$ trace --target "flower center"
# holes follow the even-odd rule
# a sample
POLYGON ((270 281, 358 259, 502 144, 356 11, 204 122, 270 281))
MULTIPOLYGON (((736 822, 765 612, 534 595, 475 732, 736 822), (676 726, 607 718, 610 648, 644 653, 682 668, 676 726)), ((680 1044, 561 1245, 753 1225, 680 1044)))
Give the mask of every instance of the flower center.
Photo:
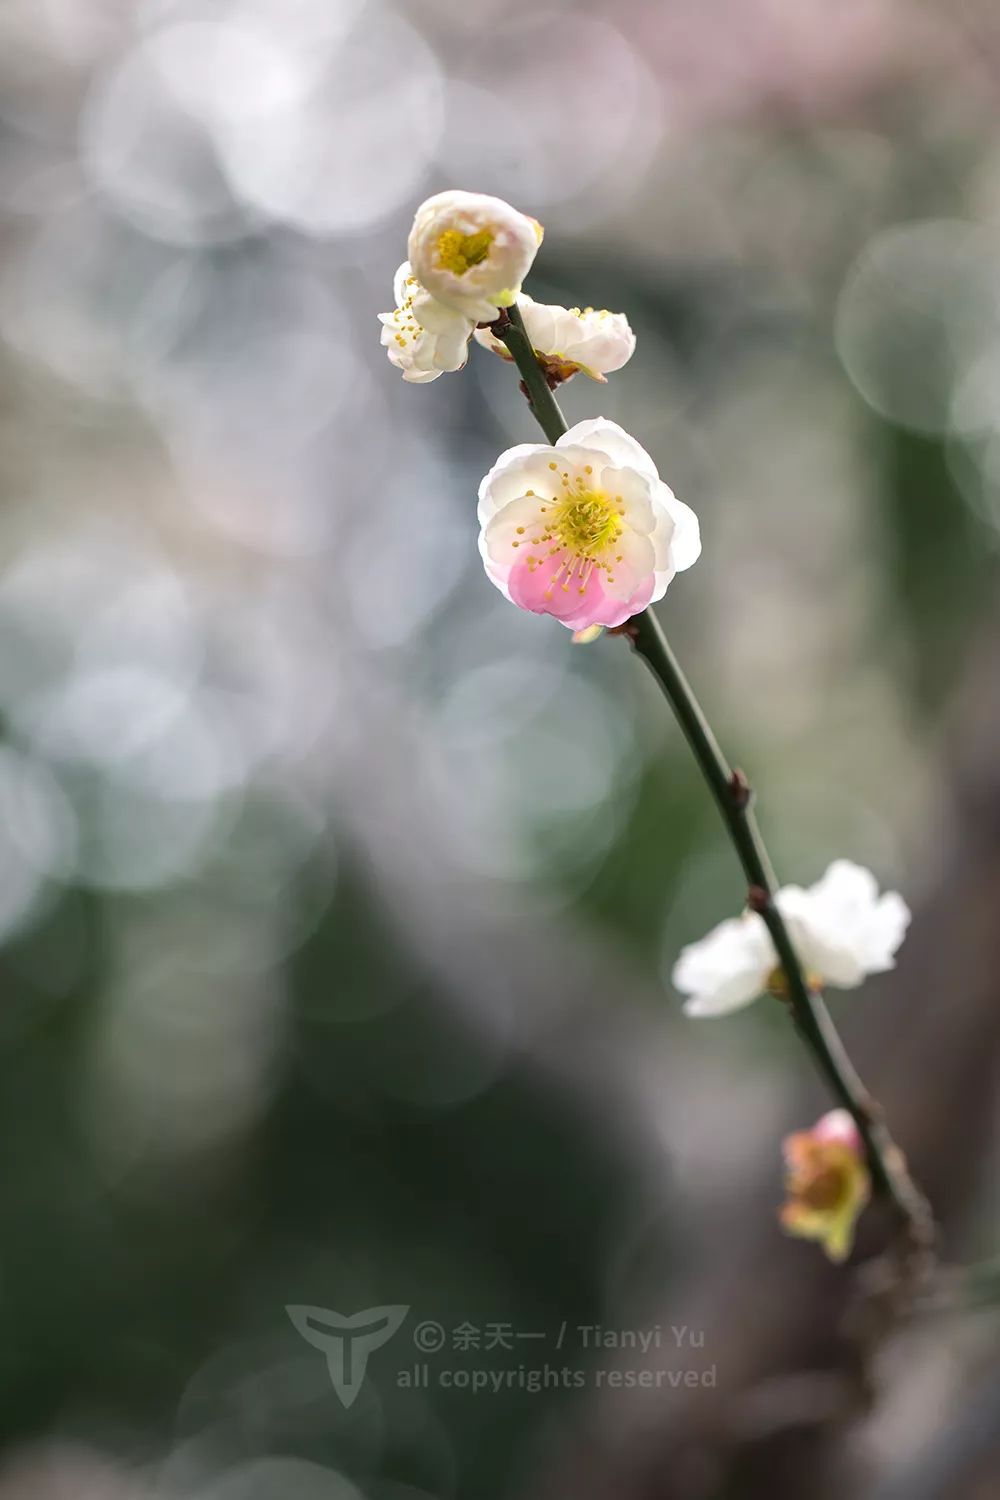
POLYGON ((806 1180, 796 1185, 793 1190, 794 1194, 804 1205, 813 1210, 828 1211, 836 1207, 843 1199, 845 1186, 843 1170, 836 1166, 815 1167, 813 1174, 806 1180))
POLYGON ((464 275, 471 267, 479 264, 487 258, 495 235, 489 230, 482 230, 470 235, 463 235, 459 230, 449 229, 440 234, 436 245, 439 267, 458 276, 464 275))
MULTIPOLYGON (((765 986, 765 992, 780 1000, 787 1001, 790 997, 790 989, 784 969, 779 965, 772 969, 769 974, 765 986)), ((823 986, 821 977, 811 971, 807 971, 802 974, 807 986, 813 993, 819 994, 822 990, 823 986)))
MULTIPOLYGON (((539 505, 538 521, 520 529, 512 547, 526 546, 528 554, 525 560, 530 571, 548 566, 550 559, 557 559, 545 597, 550 598, 556 585, 566 592, 575 578, 577 593, 584 595, 594 569, 603 571, 609 584, 614 582, 614 566, 623 561, 623 554, 614 550, 623 535, 624 497, 589 488, 590 465, 571 479, 569 469, 563 470, 560 477, 560 493, 539 505)), ((555 472, 558 464, 553 460, 548 466, 555 472)))
POLYGON ((581 489, 575 496, 568 496, 556 507, 548 530, 564 549, 574 556, 595 560, 620 538, 622 527, 618 511, 604 492, 581 489))

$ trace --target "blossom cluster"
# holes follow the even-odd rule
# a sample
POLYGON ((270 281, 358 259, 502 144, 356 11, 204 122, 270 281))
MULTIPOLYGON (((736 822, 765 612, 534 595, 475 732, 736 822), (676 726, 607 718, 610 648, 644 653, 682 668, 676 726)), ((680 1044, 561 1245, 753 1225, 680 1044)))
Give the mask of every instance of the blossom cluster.
POLYGON ((582 372, 598 382, 630 360, 637 342, 624 314, 591 308, 561 308, 537 302, 521 290, 544 233, 539 222, 501 200, 482 193, 449 191, 426 199, 415 214, 406 249, 409 258, 396 271, 394 311, 380 314, 384 351, 405 381, 421 385, 466 365, 472 334, 484 348, 508 360, 507 347, 489 331, 504 310, 516 304, 538 361, 554 385, 582 372))
POLYGON ((626 364, 635 349, 635 337, 624 314, 590 308, 568 308, 536 302, 520 289, 544 235, 540 224, 498 198, 451 189, 429 198, 417 210, 408 240, 408 258, 397 270, 394 286, 395 311, 381 314, 383 345, 391 362, 410 383, 425 383, 465 367, 471 336, 487 350, 509 359, 506 346, 489 331, 504 309, 517 305, 537 359, 553 385, 581 372, 598 381, 626 364))
MULTIPOLYGON (((505 597, 525 611, 553 616, 583 642, 623 623, 662 597, 675 574, 692 566, 702 552, 698 519, 661 478, 648 452, 616 423, 600 417, 578 422, 553 444, 522 443, 503 452, 479 485, 479 548, 488 578, 505 597)), ((406 381, 423 384, 466 365, 471 340, 505 359, 513 358, 503 335, 511 322, 521 326, 546 383, 553 387, 580 372, 599 382, 630 360, 637 341, 623 313, 538 304, 521 287, 543 237, 540 224, 499 199, 450 190, 433 196, 418 208, 408 240, 408 256, 395 275, 395 311, 380 315, 387 356, 406 381)), ((880 893, 872 872, 847 860, 836 860, 813 887, 784 886, 773 899, 807 985, 817 993, 824 985, 854 989, 869 975, 891 969, 911 916, 899 893, 880 893)), ((788 1232, 818 1240, 835 1261, 850 1253, 856 1219, 871 1193, 864 1144, 851 1114, 839 1109, 784 1141, 788 1199, 779 1216, 788 1232)), ((689 1017, 717 1016, 736 1011, 767 992, 785 1000, 790 992, 767 922, 759 912, 749 909, 683 949, 672 973, 689 1017)))
POLYGON ((408 240, 408 259, 398 268, 394 283, 395 311, 379 315, 383 324, 382 341, 390 360, 410 383, 427 383, 445 372, 460 370, 467 361, 469 341, 478 322, 492 323, 516 298, 542 237, 542 226, 498 198, 450 190, 431 197, 418 209, 408 240))
MULTIPOLYGON (((700 554, 699 527, 693 512, 673 495, 643 447, 614 423, 601 418, 577 424, 553 445, 523 444, 504 452, 479 486, 480 549, 488 577, 505 596, 524 610, 553 616, 584 640, 619 624, 661 596, 675 573, 690 566, 700 554)), ((543 235, 540 224, 497 198, 452 190, 431 197, 417 209, 408 240, 408 258, 395 273, 395 311, 381 314, 383 346, 406 382, 425 383, 465 365, 472 336, 486 349, 510 359, 507 347, 494 330, 502 310, 516 305, 536 360, 550 385, 582 373, 599 382, 629 361, 636 339, 623 313, 539 304, 521 289, 543 235)))

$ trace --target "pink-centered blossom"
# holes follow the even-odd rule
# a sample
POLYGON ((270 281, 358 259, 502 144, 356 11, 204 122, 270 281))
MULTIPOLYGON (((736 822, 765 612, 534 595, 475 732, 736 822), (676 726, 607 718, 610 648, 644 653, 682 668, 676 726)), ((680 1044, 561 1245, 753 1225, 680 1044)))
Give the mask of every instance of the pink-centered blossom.
POLYGON ((661 480, 650 456, 617 424, 601 417, 576 424, 553 446, 523 443, 504 452, 482 482, 479 491, 480 549, 489 578, 509 599, 524 610, 551 615, 576 633, 595 625, 617 626, 662 596, 675 573, 693 565, 701 548, 697 517, 661 480))

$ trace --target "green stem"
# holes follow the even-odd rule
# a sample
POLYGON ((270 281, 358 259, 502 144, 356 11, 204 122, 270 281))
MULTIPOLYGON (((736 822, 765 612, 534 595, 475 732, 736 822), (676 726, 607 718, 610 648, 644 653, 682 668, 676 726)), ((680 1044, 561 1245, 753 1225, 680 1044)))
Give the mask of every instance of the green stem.
MULTIPOLYGON (((797 1029, 834 1097, 852 1115, 863 1141, 875 1190, 893 1206, 917 1247, 928 1247, 933 1237, 933 1220, 928 1204, 906 1170, 904 1160, 849 1059, 820 996, 809 985, 776 902, 777 881, 751 808, 751 791, 744 777, 728 764, 652 610, 647 608, 621 627, 656 678, 675 715, 719 809, 749 886, 749 905, 761 914, 774 944, 787 987, 788 1006, 797 1029)), ((554 444, 568 427, 529 342, 519 310, 514 305, 493 326, 494 335, 504 342, 519 371, 530 406, 547 439, 554 444)))
POLYGON ((549 386, 544 372, 536 359, 525 329, 521 313, 516 304, 511 306, 493 327, 494 335, 505 343, 522 377, 523 385, 530 407, 546 437, 553 445, 569 428, 549 386))

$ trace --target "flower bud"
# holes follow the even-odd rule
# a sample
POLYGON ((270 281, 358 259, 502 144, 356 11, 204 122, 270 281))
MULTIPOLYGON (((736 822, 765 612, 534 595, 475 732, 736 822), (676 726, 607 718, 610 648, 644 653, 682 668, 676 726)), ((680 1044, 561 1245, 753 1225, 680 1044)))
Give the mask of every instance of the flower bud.
POLYGON ((847 1110, 839 1109, 824 1115, 811 1130, 790 1134, 783 1142, 788 1197, 780 1212, 780 1222, 789 1234, 818 1241, 831 1261, 844 1261, 852 1248, 856 1221, 870 1195, 870 1178, 865 1162, 863 1144, 855 1122, 847 1110))
POLYGON ((417 210, 408 243, 409 260, 420 283, 437 302, 464 314, 475 322, 491 322, 499 315, 499 309, 513 304, 536 254, 543 232, 540 225, 499 198, 451 189, 429 198, 417 210))

